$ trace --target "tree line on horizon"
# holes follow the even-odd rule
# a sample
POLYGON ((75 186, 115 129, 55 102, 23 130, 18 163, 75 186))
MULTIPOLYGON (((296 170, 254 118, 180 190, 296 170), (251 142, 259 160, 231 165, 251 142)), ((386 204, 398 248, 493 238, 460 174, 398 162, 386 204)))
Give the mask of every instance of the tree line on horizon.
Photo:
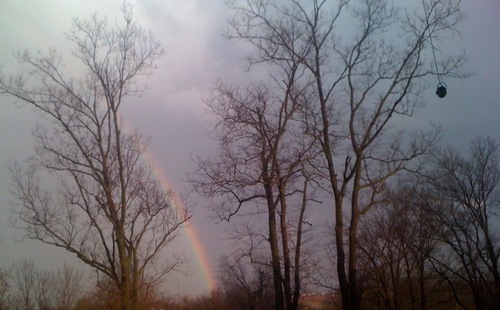
MULTIPOLYGON (((434 48, 457 30, 463 17, 459 0, 424 0, 421 7, 397 7, 393 2, 376 0, 339 0, 336 5, 324 0, 287 2, 250 0, 243 3, 227 1, 233 13, 226 36, 230 39, 245 41, 254 51, 248 58, 250 70, 267 70, 269 77, 239 86, 219 81, 205 101, 213 117, 213 137, 217 144, 216 155, 195 157, 196 168, 187 175, 192 188, 185 203, 202 197, 216 216, 235 225, 229 232, 236 248, 231 255, 221 258, 220 287, 208 296, 168 304, 157 290, 167 274, 182 267, 187 259, 180 253, 162 257, 192 213, 175 211, 172 205, 173 193, 164 191, 143 157, 148 141, 137 132, 124 132, 119 112, 125 97, 142 95, 146 91, 137 84, 137 78, 151 74, 165 51, 152 35, 143 31, 133 18, 131 5, 123 4, 123 23, 112 26, 96 15, 84 20, 76 18, 67 38, 74 45, 73 56, 87 69, 81 77, 66 77, 61 56, 56 50, 34 55, 21 51, 16 56, 26 67, 24 74, 7 78, 0 75, 0 94, 8 95, 35 108, 45 119, 34 131, 35 153, 25 163, 11 166, 11 193, 15 199, 16 227, 23 229, 26 237, 68 250, 97 272, 96 289, 81 299, 88 308, 143 309, 159 306, 182 310, 202 304, 204 309, 265 309, 290 310, 320 307, 327 309, 426 309, 434 308, 493 309, 500 307, 498 211, 500 204, 500 154, 494 138, 475 138, 467 152, 439 146, 440 128, 434 127, 409 132, 400 124, 423 108, 429 77, 466 78, 464 54, 446 56, 433 67, 434 48), (318 228, 309 216, 320 205, 329 207, 331 226, 318 228), (304 294, 320 289, 328 291, 329 297, 318 306, 307 302, 304 294), (346 24, 356 25, 351 32, 341 31, 346 24), (153 305, 146 302, 154 299, 161 303, 153 305)), ((0 309, 8 309, 8 273, 1 271, 0 309)))

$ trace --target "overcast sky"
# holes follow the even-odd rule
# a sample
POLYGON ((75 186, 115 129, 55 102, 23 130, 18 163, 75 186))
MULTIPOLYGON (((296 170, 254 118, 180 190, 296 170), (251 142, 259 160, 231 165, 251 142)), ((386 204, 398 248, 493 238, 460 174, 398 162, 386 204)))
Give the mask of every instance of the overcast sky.
MULTIPOLYGON (((124 115, 128 124, 137 128, 142 134, 152 136, 151 151, 163 172, 179 192, 185 188, 184 175, 192 167, 191 154, 209 152, 211 145, 208 135, 206 112, 202 99, 203 95, 207 95, 217 79, 232 82, 243 81, 248 78, 244 57, 247 52, 244 44, 222 38, 228 14, 222 0, 137 0, 131 1, 140 26, 151 31, 166 49, 166 56, 160 61, 158 70, 146 80, 150 90, 147 95, 125 106, 124 115)), ((452 39, 445 49, 451 51, 466 50, 470 57, 468 68, 478 74, 466 80, 446 80, 449 95, 442 100, 434 95, 435 85, 429 87, 429 104, 411 121, 419 126, 426 126, 430 123, 441 124, 444 130, 443 143, 463 149, 476 135, 491 136, 499 141, 500 123, 500 0, 463 0, 463 9, 467 17, 461 28, 463 37, 452 39)), ((85 18, 95 11, 112 21, 120 16, 119 9, 121 1, 103 0, 0 0, 0 63, 4 72, 15 73, 18 69, 13 53, 19 49, 44 50, 55 45, 62 53, 71 50, 64 39, 64 32, 69 30, 72 18, 76 16, 85 18)), ((26 158, 32 151, 30 132, 37 118, 29 108, 15 105, 10 97, 0 97, 0 235, 3 241, 0 245, 0 265, 9 265, 14 260, 25 258, 35 259, 39 267, 49 269, 62 262, 75 259, 60 251, 33 241, 13 242, 22 234, 9 226, 8 164, 26 158)), ((223 224, 214 224, 199 208, 194 210, 194 222, 210 258, 212 268, 216 269, 220 246, 223 242, 223 224)), ((190 277, 179 275, 168 278, 170 293, 197 293, 206 290, 196 269, 190 277)), ((193 255, 189 246, 185 246, 186 254, 193 255)), ((183 238, 180 243, 188 244, 183 238)))

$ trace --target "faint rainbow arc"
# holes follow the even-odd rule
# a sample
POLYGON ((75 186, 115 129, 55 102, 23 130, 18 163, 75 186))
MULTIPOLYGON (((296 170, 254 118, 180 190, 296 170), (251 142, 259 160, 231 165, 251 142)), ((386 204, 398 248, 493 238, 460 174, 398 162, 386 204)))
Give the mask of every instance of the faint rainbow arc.
MULTIPOLYGON (((195 226, 192 222, 190 222, 183 225, 184 230, 190 243, 190 245, 195 255, 196 261, 202 273, 202 277, 208 290, 211 291, 216 288, 216 284, 215 277, 209 262, 207 255, 195 226)), ((155 159, 151 151, 145 151, 142 156, 152 168, 152 170, 164 190, 168 191, 172 189, 171 182, 166 177, 162 170, 155 159)), ((181 200, 180 201, 174 192, 173 205, 177 214, 184 212, 184 206, 181 200)))

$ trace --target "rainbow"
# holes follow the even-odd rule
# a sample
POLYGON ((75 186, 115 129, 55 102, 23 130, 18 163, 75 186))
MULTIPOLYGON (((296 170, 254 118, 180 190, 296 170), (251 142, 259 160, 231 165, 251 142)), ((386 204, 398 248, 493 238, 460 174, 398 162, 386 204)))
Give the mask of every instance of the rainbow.
MULTIPOLYGON (((183 225, 184 230, 189 241, 191 247, 195 255, 195 259, 204 279, 205 285, 209 292, 210 292, 216 288, 216 284, 215 277, 209 262, 206 252, 200 239, 196 227, 192 221, 183 225)), ((159 165, 158 165, 151 151, 147 151, 141 156, 148 162, 161 185, 164 190, 167 191, 172 189, 171 182, 166 177, 159 165)), ((185 207, 181 200, 176 196, 174 196, 173 203, 175 209, 178 215, 184 212, 185 207)))

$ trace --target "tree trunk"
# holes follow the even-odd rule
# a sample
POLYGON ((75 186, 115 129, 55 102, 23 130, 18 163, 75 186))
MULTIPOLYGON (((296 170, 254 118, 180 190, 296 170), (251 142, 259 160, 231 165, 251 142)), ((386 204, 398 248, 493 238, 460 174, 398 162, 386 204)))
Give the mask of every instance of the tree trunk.
POLYGON ((132 298, 131 273, 131 263, 130 258, 127 254, 126 243, 124 233, 122 228, 116 228, 116 239, 119 258, 120 270, 120 279, 119 283, 122 302, 122 310, 135 310, 133 306, 132 298))
POLYGON ((349 228, 349 253, 348 270, 349 292, 351 303, 349 309, 355 310, 360 309, 361 298, 358 284, 357 271, 357 230, 359 219, 359 212, 356 207, 353 206, 351 217, 351 222, 349 228))
POLYGON ((344 240, 343 229, 344 231, 343 216, 342 208, 343 198, 337 198, 335 202, 335 234, 337 261, 337 271, 340 290, 341 294, 342 304, 342 309, 347 310, 352 309, 351 306, 350 290, 345 268, 345 259, 344 240))
POLYGON ((355 171, 356 171, 353 184, 351 202, 351 218, 349 228, 348 246, 349 250, 348 273, 349 287, 351 302, 350 309, 355 310, 360 309, 361 303, 361 296, 358 284, 357 270, 358 260, 357 250, 358 248, 358 241, 357 239, 359 219, 359 208, 360 176, 362 170, 360 156, 359 154, 355 164, 355 171))
POLYGON ((287 310, 296 310, 293 306, 292 298, 291 285, 291 281, 290 252, 288 242, 287 215, 287 207, 285 198, 284 193, 282 189, 280 189, 280 204, 281 208, 280 221, 283 254, 284 276, 283 284, 285 301, 287 310))
POLYGON ((275 310, 285 310, 284 299, 282 284, 282 279, 280 262, 280 258, 277 234, 277 227, 275 209, 271 185, 266 184, 264 185, 268 207, 268 218, 269 236, 269 240, 271 251, 271 256, 272 260, 271 263, 273 271, 273 280, 275 296, 275 310))
POLYGON ((300 276, 301 266, 300 264, 302 237, 305 209, 307 205, 307 194, 308 180, 306 179, 304 183, 302 201, 302 205, 299 216, 297 234, 296 238, 295 259, 294 284, 293 305, 294 309, 298 309, 301 287, 301 281, 300 276))

